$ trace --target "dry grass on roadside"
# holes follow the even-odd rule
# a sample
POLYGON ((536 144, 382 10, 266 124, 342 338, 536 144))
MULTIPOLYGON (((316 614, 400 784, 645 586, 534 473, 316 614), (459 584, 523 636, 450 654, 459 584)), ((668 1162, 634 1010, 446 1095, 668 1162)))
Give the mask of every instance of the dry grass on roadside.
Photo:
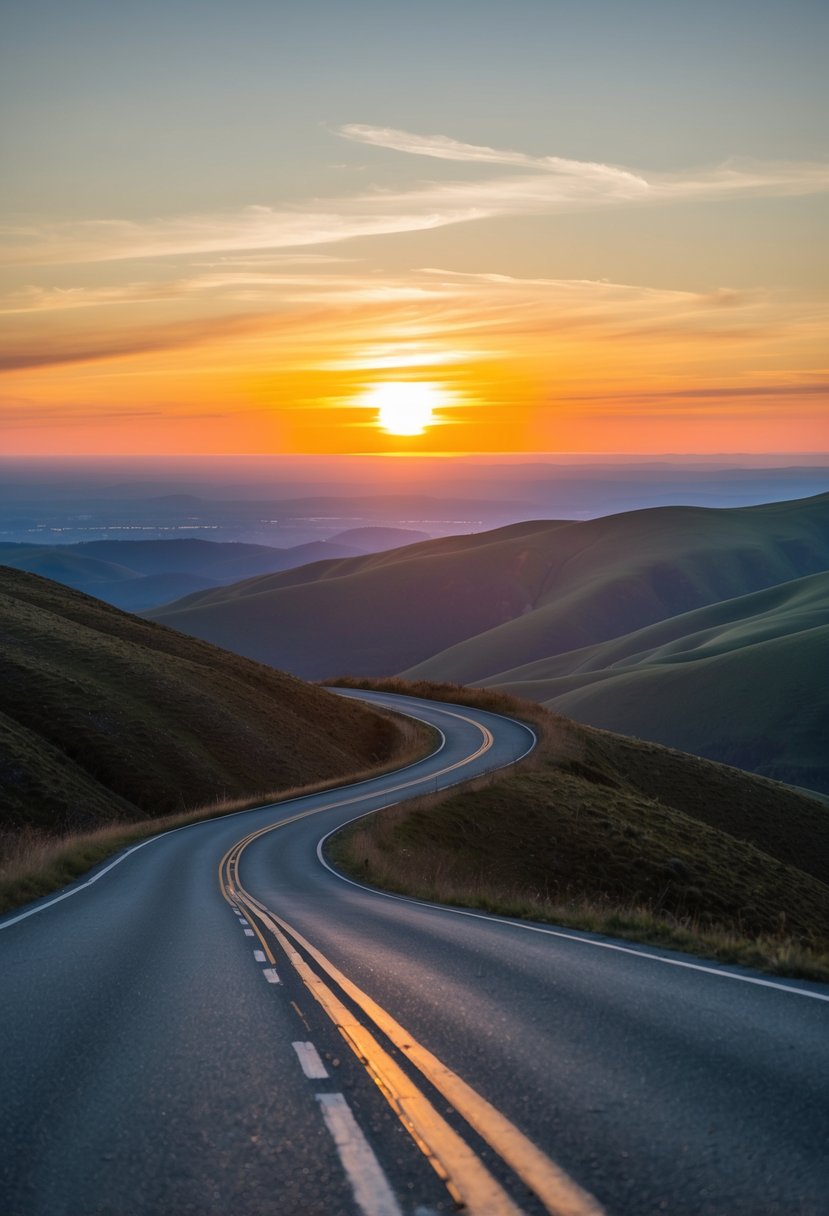
POLYGON ((408 685, 399 680, 370 682, 375 688, 476 705, 530 721, 539 734, 540 747, 518 766, 462 788, 392 808, 352 825, 332 841, 332 856, 341 867, 369 884, 430 900, 622 937, 802 978, 829 980, 829 888, 824 880, 828 825, 821 807, 782 786, 681 753, 583 727, 502 693, 452 686, 408 685))
POLYGON ((410 719, 393 716, 399 742, 395 752, 384 764, 321 781, 280 790, 258 792, 246 797, 220 799, 179 813, 132 822, 112 822, 86 832, 72 832, 57 836, 32 828, 0 836, 0 914, 59 889, 130 845, 175 828, 275 802, 279 802, 377 776, 418 760, 435 748, 437 737, 431 729, 410 719))
POLYGON ((351 876, 375 887, 433 902, 620 938, 796 978, 829 982, 829 949, 785 933, 749 935, 730 925, 713 923, 693 914, 678 916, 642 903, 621 903, 613 899, 574 895, 563 901, 544 891, 498 886, 486 872, 471 873, 439 844, 410 849, 394 843, 395 828, 403 825, 410 812, 439 806, 444 799, 439 795, 388 809, 339 833, 330 843, 331 860, 351 876))

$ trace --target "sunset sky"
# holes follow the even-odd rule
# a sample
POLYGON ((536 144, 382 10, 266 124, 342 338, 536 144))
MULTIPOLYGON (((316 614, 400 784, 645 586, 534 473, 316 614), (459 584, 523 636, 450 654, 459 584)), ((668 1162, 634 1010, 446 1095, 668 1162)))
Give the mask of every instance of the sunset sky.
POLYGON ((826 136, 829 7, 821 0, 653 0, 419 0, 331 0, 169 0, 127 4, 17 0, 5 9, 2 74, 4 189, 0 453, 569 452, 801 452, 829 450, 826 226, 829 160, 826 136))

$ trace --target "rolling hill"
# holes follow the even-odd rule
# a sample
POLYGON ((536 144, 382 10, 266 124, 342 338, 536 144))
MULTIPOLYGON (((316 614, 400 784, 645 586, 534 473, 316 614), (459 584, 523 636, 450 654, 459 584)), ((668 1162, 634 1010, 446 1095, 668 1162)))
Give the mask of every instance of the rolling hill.
POLYGON ((829 569, 829 494, 809 499, 736 509, 664 507, 585 521, 535 521, 468 536, 443 538, 367 557, 324 562, 191 595, 149 615, 181 630, 312 679, 348 674, 497 685, 548 704, 587 723, 655 740, 815 789, 826 789, 829 773, 824 755, 829 709, 821 675, 829 663, 825 572, 829 569))
POLYGON ((549 539, 556 528, 566 530, 578 525, 546 522, 511 525, 493 532, 439 539, 366 557, 319 563, 194 595, 146 614, 151 618, 312 679, 341 673, 390 674, 466 637, 515 618, 529 608, 545 577, 549 539))
POLYGON ((381 675, 397 673, 469 684, 542 658, 612 639, 681 613, 829 568, 829 494, 817 498, 741 509, 659 508, 587 521, 538 521, 512 525, 490 532, 435 540, 367 557, 320 563, 189 596, 147 615, 188 632, 312 679, 343 673, 381 675))
POLYGON ((821 573, 690 612, 608 642, 540 660, 488 678, 485 683, 534 700, 591 725, 653 740, 783 781, 829 793, 829 686, 824 675, 829 665, 829 573, 821 573))
POLYGON ((488 679, 499 672, 546 657, 615 638, 672 616, 829 569, 829 494, 815 498, 739 509, 661 508, 619 515, 575 525, 565 535, 566 546, 556 545, 547 580, 531 611, 483 635, 472 636, 404 673, 413 678, 443 678, 466 684, 488 679))
POLYGON ((397 747, 398 732, 388 719, 296 679, 120 611, 80 593, 27 573, 0 567, 0 805, 3 809, 0 833, 11 835, 25 828, 56 833, 74 831, 117 820, 129 821, 170 813, 228 797, 248 796, 352 773, 391 756, 397 747))

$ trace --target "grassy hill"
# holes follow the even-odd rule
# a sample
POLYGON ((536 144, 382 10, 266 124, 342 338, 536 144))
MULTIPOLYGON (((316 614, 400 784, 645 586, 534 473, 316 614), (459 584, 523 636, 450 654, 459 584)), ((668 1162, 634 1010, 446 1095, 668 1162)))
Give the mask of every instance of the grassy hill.
POLYGON ((823 573, 693 611, 610 641, 548 658, 490 677, 485 684, 534 700, 591 725, 664 743, 780 780, 829 793, 829 686, 825 674, 829 666, 829 573, 823 573))
POLYGON ((366 882, 424 897, 694 949, 711 955, 797 971, 799 951, 804 973, 829 978, 829 819, 824 806, 777 783, 683 753, 586 727, 495 690, 377 681, 400 691, 481 705, 529 720, 541 736, 538 751, 516 770, 481 780, 478 787, 393 808, 354 825, 334 841, 337 861, 366 882))
POLYGON ((829 693, 822 675, 829 664, 829 494, 815 498, 740 509, 658 508, 587 521, 534 521, 479 534, 439 539, 363 558, 321 563, 192 595, 148 615, 191 634, 314 679, 346 674, 373 677, 400 673, 407 678, 496 686, 539 700, 589 724, 658 741, 812 789, 829 790, 825 740, 829 723, 829 693))
POLYGON ((579 525, 544 521, 511 525, 492 532, 433 540, 378 554, 334 562, 323 562, 185 598, 148 614, 152 618, 312 679, 344 672, 389 674, 470 635, 490 628, 530 610, 546 574, 552 533, 579 525))
POLYGON ((829 495, 814 499, 743 509, 662 508, 583 522, 541 521, 511 525, 492 532, 434 540, 367 557, 320 563, 189 596, 147 615, 188 632, 312 679, 343 672, 380 676, 400 671, 414 678, 447 678, 465 683, 483 680, 528 662, 618 636, 692 608, 772 585, 829 567, 829 495))
POLYGON ((818 498, 742 509, 660 508, 582 522, 540 521, 512 525, 492 532, 435 540, 372 556, 320 563, 192 595, 147 615, 177 628, 312 679, 343 673, 382 675, 396 673, 470 683, 539 659, 617 637, 679 613, 829 568, 829 494, 818 498))
POLYGON ((167 814, 219 799, 247 796, 344 775, 391 757, 398 744, 397 730, 388 719, 296 679, 120 611, 80 593, 27 573, 0 567, 0 805, 3 809, 0 832, 8 837, 25 829, 54 833, 84 830, 102 822, 129 821, 167 814))
POLYGON ((408 678, 440 678, 465 683, 487 680, 498 673, 534 661, 615 638, 685 612, 829 569, 829 494, 815 498, 746 508, 719 510, 699 508, 669 507, 629 513, 574 525, 551 539, 549 573, 530 611, 484 634, 470 635, 463 642, 401 672, 408 678))

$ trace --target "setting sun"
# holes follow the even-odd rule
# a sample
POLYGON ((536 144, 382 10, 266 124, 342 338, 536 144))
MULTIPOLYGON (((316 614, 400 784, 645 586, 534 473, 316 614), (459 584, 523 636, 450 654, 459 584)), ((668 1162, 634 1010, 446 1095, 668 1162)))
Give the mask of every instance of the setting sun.
POLYGON ((397 435, 419 435, 435 421, 434 411, 441 403, 443 395, 434 384, 411 382, 385 382, 374 386, 366 393, 364 399, 366 404, 377 410, 377 425, 389 433, 397 435))

